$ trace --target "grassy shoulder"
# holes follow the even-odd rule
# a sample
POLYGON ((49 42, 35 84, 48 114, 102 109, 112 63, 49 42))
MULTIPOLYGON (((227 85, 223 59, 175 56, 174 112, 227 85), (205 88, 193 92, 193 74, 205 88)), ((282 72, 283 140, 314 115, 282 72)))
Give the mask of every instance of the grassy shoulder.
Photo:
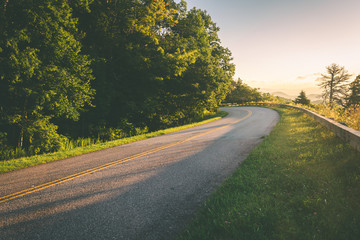
POLYGON ((15 159, 0 161, 0 173, 4 173, 28 167, 50 162, 75 156, 96 151, 113 147, 137 141, 162 135, 182 130, 200 125, 214 121, 219 119, 225 117, 228 113, 221 111, 219 113, 205 120, 198 122, 177 127, 161 130, 154 132, 116 140, 87 146, 83 147, 79 147, 69 150, 61 151, 53 153, 32 156, 15 159))
POLYGON ((360 239, 360 153, 354 150, 340 139, 303 113, 298 111, 281 108, 276 108, 281 116, 281 120, 271 133, 248 157, 241 166, 211 197, 204 205, 198 213, 195 219, 181 235, 178 239, 297 239, 360 239))

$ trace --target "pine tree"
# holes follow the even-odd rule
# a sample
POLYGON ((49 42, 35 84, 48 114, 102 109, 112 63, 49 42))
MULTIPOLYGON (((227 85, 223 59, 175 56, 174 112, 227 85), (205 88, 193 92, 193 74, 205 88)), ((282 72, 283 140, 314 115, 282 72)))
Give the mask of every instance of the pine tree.
POLYGON ((306 96, 305 92, 302 90, 299 95, 295 100, 294 103, 302 104, 305 105, 309 105, 310 103, 310 101, 306 96))
POLYGON ((351 83, 350 84, 349 91, 350 93, 347 99, 347 105, 348 107, 352 105, 360 104, 360 75, 358 75, 355 80, 351 83))

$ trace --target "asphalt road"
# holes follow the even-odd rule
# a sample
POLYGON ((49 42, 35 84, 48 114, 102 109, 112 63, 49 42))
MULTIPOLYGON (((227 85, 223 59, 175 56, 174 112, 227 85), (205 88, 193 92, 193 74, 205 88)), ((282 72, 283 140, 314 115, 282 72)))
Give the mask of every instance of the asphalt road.
POLYGON ((265 108, 241 107, 221 109, 230 112, 227 117, 217 121, 182 131, 117 147, 34 167, 0 175, 0 239, 52 239, 87 239, 173 239, 190 222, 193 215, 210 194, 233 172, 265 135, 269 133, 280 117, 275 111, 265 108))

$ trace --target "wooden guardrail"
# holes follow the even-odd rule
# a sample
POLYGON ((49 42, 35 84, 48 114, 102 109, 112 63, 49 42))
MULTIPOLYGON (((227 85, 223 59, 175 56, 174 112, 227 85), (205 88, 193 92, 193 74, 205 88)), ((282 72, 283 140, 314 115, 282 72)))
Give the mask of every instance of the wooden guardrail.
POLYGON ((253 105, 262 106, 266 105, 273 106, 286 107, 302 111, 304 112, 324 126, 328 129, 335 133, 338 136, 347 142, 353 147, 360 152, 360 132, 337 122, 331 119, 325 117, 313 111, 303 108, 295 106, 285 104, 265 103, 257 103, 253 105))

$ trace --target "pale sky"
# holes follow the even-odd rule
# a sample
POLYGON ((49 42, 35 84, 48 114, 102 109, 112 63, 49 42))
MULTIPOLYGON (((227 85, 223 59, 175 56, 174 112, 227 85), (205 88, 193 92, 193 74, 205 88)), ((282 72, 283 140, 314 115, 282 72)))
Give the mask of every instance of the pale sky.
POLYGON ((308 94, 320 92, 315 80, 326 71, 325 67, 334 63, 344 66, 353 75, 352 80, 360 73, 360 0, 187 0, 189 10, 194 7, 206 10, 220 29, 219 35, 223 46, 228 47, 232 52, 236 69, 235 80, 239 77, 252 87, 257 87, 269 92, 282 91, 291 95, 297 95, 303 89, 308 94))

